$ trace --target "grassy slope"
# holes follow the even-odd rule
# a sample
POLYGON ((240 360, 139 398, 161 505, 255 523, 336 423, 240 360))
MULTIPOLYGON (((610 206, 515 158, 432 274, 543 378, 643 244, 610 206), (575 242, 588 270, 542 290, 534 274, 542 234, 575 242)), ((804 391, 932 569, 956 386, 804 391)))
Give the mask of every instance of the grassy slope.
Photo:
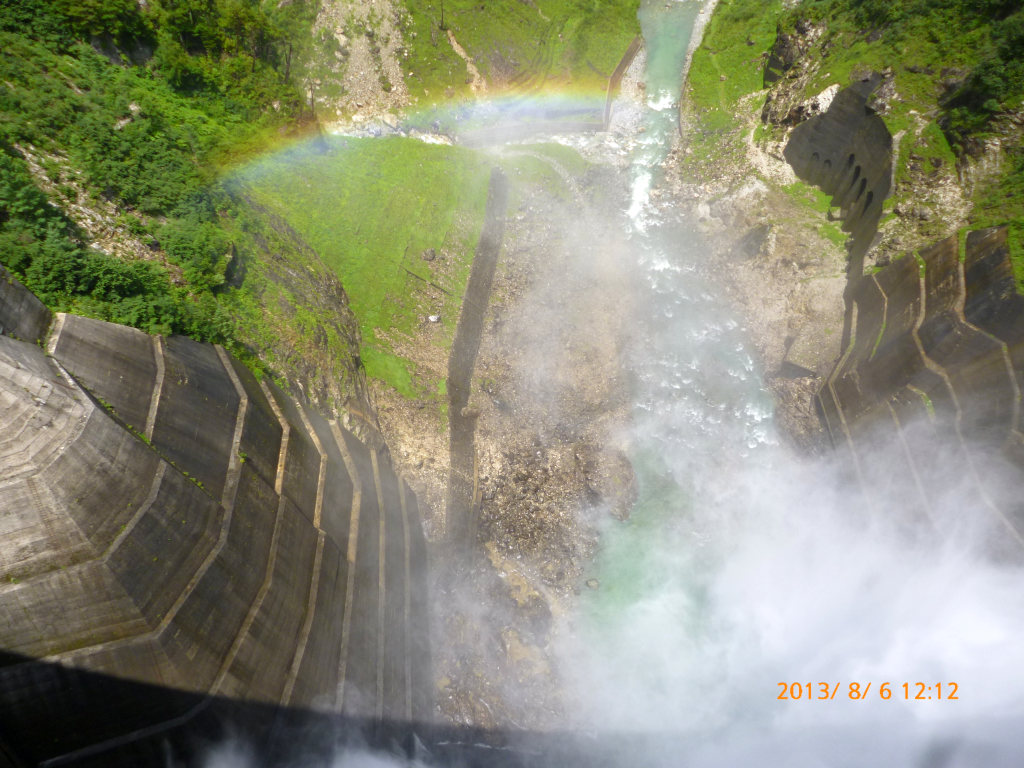
POLYGON ((715 175, 715 169, 724 163, 739 167, 745 163, 743 120, 736 116, 740 101, 762 90, 763 62, 775 41, 777 24, 782 11, 782 0, 733 0, 719 3, 706 27, 701 45, 695 50, 685 84, 681 109, 690 124, 690 154, 682 158, 683 175, 704 180, 715 175))
POLYGON ((259 210, 254 210, 242 196, 234 198, 233 215, 229 230, 245 263, 244 279, 239 287, 218 294, 219 303, 233 320, 234 351, 252 370, 269 374, 283 387, 294 380, 309 398, 332 410, 339 405, 333 398, 360 395, 354 377, 358 367, 359 339, 358 330, 352 317, 339 303, 335 292, 319 293, 318 289, 332 284, 332 273, 322 261, 259 210), (336 383, 341 391, 336 393, 324 381, 336 383))
POLYGON ((405 139, 351 139, 332 140, 330 153, 323 155, 296 149, 267 159, 245 175, 261 198, 271 202, 337 273, 348 293, 363 334, 363 358, 368 374, 388 382, 407 397, 419 395, 406 362, 396 357, 386 337, 395 331, 412 336, 424 311, 405 300, 419 280, 408 272, 437 283, 454 295, 445 297, 442 306, 432 308, 447 319, 458 317, 459 302, 483 219, 489 167, 470 151, 405 139), (455 264, 448 264, 443 257, 427 263, 420 255, 429 248, 450 253, 455 264), (451 268, 451 276, 434 278, 442 267, 451 268), (454 226, 459 215, 465 220, 462 227, 454 226))
MULTIPOLYGON (((527 92, 565 86, 583 90, 603 90, 609 76, 632 39, 640 30, 637 18, 638 0, 445 0, 444 21, 488 81, 507 84, 527 92)), ((411 94, 427 102, 439 99, 447 88, 468 96, 465 63, 456 55, 440 29, 440 0, 405 0, 413 20, 404 35, 410 51, 406 69, 414 74, 406 79, 411 94)))
MULTIPOLYGON (((929 16, 910 17, 897 26, 888 27, 876 41, 868 42, 869 29, 861 28, 848 0, 836 0, 786 12, 779 0, 726 0, 717 7, 700 48, 695 53, 689 79, 688 99, 699 121, 695 161, 723 152, 739 157, 741 137, 736 116, 739 100, 761 90, 764 55, 774 43, 777 25, 790 30, 801 13, 826 23, 827 53, 816 45, 809 55, 820 60, 818 71, 805 88, 804 98, 812 97, 833 83, 848 84, 853 73, 893 67, 898 97, 884 118, 892 134, 914 128, 921 118, 927 122, 917 142, 902 141, 896 169, 897 192, 885 203, 888 212, 914 191, 899 182, 907 180, 911 152, 927 161, 933 157, 952 167, 963 150, 962 144, 985 136, 992 129, 984 110, 951 112, 940 100, 942 73, 952 68, 969 71, 979 67, 991 45, 992 25, 980 17, 965 19, 952 2, 929 16)), ((1018 151, 999 173, 973 190, 972 227, 1011 225, 1011 255, 1020 283, 1024 282, 1024 156, 1018 151)), ((1005 108, 1020 107, 1019 103, 1008 103, 1005 108)), ((766 136, 760 129, 756 138, 766 136)))
MULTIPOLYGON (((198 339, 223 342, 255 368, 261 367, 258 346, 236 328, 243 303, 231 298, 238 291, 224 282, 233 255, 242 261, 252 256, 252 237, 240 223, 247 217, 245 206, 227 195, 217 182, 225 170, 241 160, 282 144, 282 134, 295 130, 301 94, 268 62, 239 53, 166 62, 164 43, 156 46, 158 5, 145 15, 132 1, 50 4, 30 0, 14 0, 0 16, 0 213, 0 259, 52 308, 132 325, 154 333, 183 333, 198 339), (118 238, 142 245, 143 258, 118 257, 93 248, 89 234, 64 214, 76 204, 108 219, 118 238), (134 65, 125 54, 118 65, 79 40, 109 32, 107 55, 116 56, 113 42, 124 42, 123 52, 156 45, 154 58, 134 65), (46 178, 33 177, 23 155, 27 151, 39 160, 46 178), (184 86, 175 85, 181 68, 203 72, 184 86), (133 33, 120 34, 130 21, 133 33)), ((301 23, 291 31, 302 36, 301 23)))
MULTIPOLYGON (((271 254, 293 272, 316 271, 318 264, 221 185, 223 175, 248 158, 277 149, 303 116, 293 83, 284 79, 281 60, 255 61, 241 53, 190 57, 175 48, 173 61, 160 53, 169 44, 132 3, 122 4, 158 45, 156 57, 144 65, 114 64, 79 41, 84 32, 66 26, 58 16, 44 18, 59 36, 2 30, 5 56, 0 66, 0 146, 6 154, 0 172, 0 257, 53 307, 142 327, 151 332, 176 332, 226 344, 252 367, 274 373, 309 362, 292 358, 306 350, 338 356, 352 354, 344 338, 323 338, 323 323, 299 299, 262 261, 271 254), (68 208, 76 199, 98 209, 114 205, 121 230, 156 249, 153 261, 128 261, 90 249, 89 236, 45 203, 48 196, 53 208, 68 208), (16 147, 31 145, 62 160, 46 170, 52 181, 45 194, 38 190, 16 147), (236 264, 247 264, 244 282, 230 279, 236 264)), ((448 344, 483 216, 490 162, 469 151, 389 138, 380 142, 353 141, 329 155, 302 158, 301 152, 272 157, 262 167, 261 192, 314 247, 344 283, 367 344, 364 356, 368 371, 409 396, 436 389, 438 382, 417 381, 409 362, 392 353, 391 333, 412 335, 422 315, 413 288, 423 284, 400 267, 440 284, 453 295, 430 309, 444 316, 448 344), (427 246, 453 255, 430 265, 418 256, 427 246)), ((494 50, 512 62, 525 89, 555 82, 600 87, 638 29, 635 0, 622 3, 540 0, 539 6, 515 2, 494 3, 483 12, 470 3, 448 5, 446 23, 489 75, 494 50)), ((431 42, 432 9, 413 1, 414 24, 421 24, 413 49, 432 88, 463 84, 466 68, 437 29, 431 42)), ((505 161, 521 195, 533 183, 551 184, 559 194, 569 194, 549 167, 532 158, 505 161)), ((575 173, 587 165, 571 149, 538 147, 575 173)), ((20 0, 27 18, 49 12, 35 0, 20 0)), ((175 24, 188 26, 191 15, 180 16, 175 24)))
POLYGON ((724 0, 718 4, 706 29, 702 43, 694 53, 687 80, 687 95, 693 109, 700 117, 702 132, 721 132, 736 127, 734 113, 739 99, 762 89, 764 55, 774 44, 778 22, 783 12, 781 0, 724 0))
MULTIPOLYGON (((432 380, 418 372, 410 361, 398 355, 391 340, 418 336, 425 314, 440 314, 443 324, 440 344, 450 346, 484 213, 492 159, 470 150, 395 137, 380 139, 331 139, 331 151, 325 154, 296 149, 265 160, 244 174, 245 181, 317 250, 344 285, 361 328, 364 361, 368 375, 383 380, 407 397, 431 397, 443 382, 432 380), (439 255, 434 261, 425 261, 421 254, 430 247, 439 255), (449 292, 426 291, 424 280, 432 282, 449 292), (435 298, 429 303, 413 298, 425 291, 435 298)), ((502 162, 519 194, 531 183, 562 184, 547 165, 528 157, 502 162)), ((553 151, 568 164, 582 169, 586 165, 573 150, 559 147, 553 151)))

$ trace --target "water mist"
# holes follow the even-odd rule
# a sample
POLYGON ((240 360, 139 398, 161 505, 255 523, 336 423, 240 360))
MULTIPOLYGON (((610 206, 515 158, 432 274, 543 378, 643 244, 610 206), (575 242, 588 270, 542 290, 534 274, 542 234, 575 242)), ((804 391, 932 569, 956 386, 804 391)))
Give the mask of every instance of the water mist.
MULTIPOLYGON (((771 402, 738 309, 729 305, 705 270, 707 247, 689 225, 662 226, 648 197, 676 128, 676 96, 698 4, 645 4, 641 12, 646 43, 647 103, 641 115, 645 129, 630 149, 631 193, 623 214, 625 246, 620 255, 632 277, 613 286, 633 328, 623 364, 632 375, 632 423, 627 436, 640 494, 628 521, 606 519, 590 573, 600 587, 583 593, 573 613, 560 619, 554 669, 564 690, 569 725, 602 743, 602 764, 688 766, 1019 766, 1024 739, 1024 567, 991 557, 986 546, 1000 525, 986 510, 963 503, 971 495, 947 477, 920 479, 927 486, 947 489, 929 516, 913 516, 884 488, 863 489, 842 453, 812 460, 794 455, 774 428, 771 402)), ((562 139, 596 158, 609 151, 601 138, 562 139)), ((337 765, 375 765, 389 758, 350 753, 339 757, 337 765)), ((879 441, 871 459, 883 463, 901 447, 879 441)), ((551 317, 544 324, 556 326, 568 318, 551 317)), ((233 765, 220 756, 210 766, 233 765)))
MULTIPOLYGON (((892 765, 1013 765, 1024 752, 1020 726, 1024 721, 1024 568, 992 557, 986 543, 1006 533, 990 511, 964 502, 971 490, 943 478, 920 478, 925 487, 945 489, 928 516, 910 515, 890 488, 861 488, 851 463, 842 453, 815 460, 796 457, 774 429, 769 398, 737 308, 729 306, 705 270, 707 248, 692 229, 662 226, 647 197, 660 155, 652 142, 633 153, 634 202, 628 214, 640 295, 626 303, 635 309, 636 340, 626 364, 635 376, 631 458, 639 476, 640 496, 628 523, 607 522, 592 573, 602 588, 585 596, 561 637, 560 660, 581 728, 620 734, 648 733, 649 752, 624 752, 621 764, 708 765, 864 765, 870 760, 892 765)), ((645 35, 649 35, 647 137, 668 134, 661 96, 672 84, 669 67, 659 67, 659 28, 646 8, 645 35)), ((879 440, 870 460, 883 463, 903 448, 879 440)))

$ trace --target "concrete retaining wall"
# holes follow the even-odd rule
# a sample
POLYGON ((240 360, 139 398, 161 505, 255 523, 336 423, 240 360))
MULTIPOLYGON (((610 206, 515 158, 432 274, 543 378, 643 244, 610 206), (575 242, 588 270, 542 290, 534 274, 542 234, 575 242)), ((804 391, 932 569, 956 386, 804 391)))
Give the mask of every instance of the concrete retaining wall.
POLYGON ((431 687, 425 544, 415 498, 385 460, 341 427, 297 403, 269 381, 261 382, 221 348, 180 337, 154 338, 133 329, 71 315, 58 315, 45 352, 38 344, 51 317, 24 288, 8 280, 0 286, 0 320, 18 333, 0 336, 0 617, 0 649, 19 662, 0 666, 0 742, 29 765, 49 760, 84 760, 189 721, 200 710, 192 697, 151 707, 88 687, 84 676, 95 672, 211 696, 408 722, 429 717, 431 687))
POLYGON ((0 264, 0 334, 35 343, 40 342, 45 337, 52 318, 51 312, 4 267, 0 264))

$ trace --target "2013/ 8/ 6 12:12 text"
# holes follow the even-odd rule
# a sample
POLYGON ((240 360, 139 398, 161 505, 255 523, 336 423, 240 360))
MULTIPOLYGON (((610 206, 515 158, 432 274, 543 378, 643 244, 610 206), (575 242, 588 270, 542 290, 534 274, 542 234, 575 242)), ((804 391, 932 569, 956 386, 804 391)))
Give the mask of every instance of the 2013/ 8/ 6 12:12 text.
MULTIPOLYGON (((812 683, 788 683, 779 682, 780 689, 777 700, 834 700, 842 685, 841 683, 832 684, 823 682, 817 684, 817 695, 813 694, 812 683)), ((921 682, 903 684, 896 688, 902 687, 904 700, 926 700, 933 699, 958 700, 958 684, 954 682, 946 683, 936 683, 933 687, 921 682)), ((865 683, 852 682, 847 685, 846 697, 852 700, 866 699, 874 686, 871 682, 865 683)), ((888 681, 874 688, 882 700, 893 698, 893 689, 888 681)))

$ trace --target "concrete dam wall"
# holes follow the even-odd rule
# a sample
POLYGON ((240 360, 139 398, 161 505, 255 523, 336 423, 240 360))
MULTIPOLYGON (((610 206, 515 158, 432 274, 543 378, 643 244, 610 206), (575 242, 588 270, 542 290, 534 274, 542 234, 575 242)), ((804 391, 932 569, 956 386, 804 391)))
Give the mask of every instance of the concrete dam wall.
POLYGON ((968 233, 962 262, 958 238, 954 235, 922 251, 918 258, 909 255, 858 281, 853 292, 854 330, 850 344, 818 394, 820 408, 835 446, 849 453, 866 489, 887 488, 902 490, 904 507, 930 519, 935 505, 952 486, 967 480, 967 503, 988 509, 999 519, 1008 540, 1024 545, 1024 505, 1018 493, 1024 474, 1020 387, 1024 373, 1024 298, 1017 293, 1009 261, 1005 227, 968 233), (887 452, 883 461, 874 450, 880 438, 903 447, 895 462, 887 452))
POLYGON ((873 274, 864 274, 864 257, 875 241, 883 203, 892 189, 892 136, 870 102, 882 79, 877 73, 839 92, 827 110, 796 126, 783 153, 799 177, 832 195, 846 231, 851 232, 842 354, 816 396, 819 413, 836 448, 847 453, 869 499, 883 489, 912 517, 933 520, 936 507, 956 487, 964 503, 993 513, 1003 534, 991 546, 1019 557, 1024 546, 1024 505, 1018 491, 1024 481, 1024 440, 1021 421, 1021 384, 1024 380, 1024 298, 1016 292, 1004 227, 967 233, 963 247, 955 235, 895 261, 873 274), (895 457, 876 448, 885 445, 901 446, 895 457))
POLYGON ((197 709, 194 696, 173 705, 149 706, 130 697, 98 696, 83 681, 96 673, 180 691, 374 720, 425 721, 431 712, 430 657, 426 586, 426 547, 415 496, 386 460, 341 427, 291 398, 269 380, 259 381, 221 347, 176 336, 152 337, 135 329, 71 315, 57 315, 52 324, 46 309, 5 271, 0 276, 0 590, 0 744, 26 764, 65 762, 187 723, 197 709))

